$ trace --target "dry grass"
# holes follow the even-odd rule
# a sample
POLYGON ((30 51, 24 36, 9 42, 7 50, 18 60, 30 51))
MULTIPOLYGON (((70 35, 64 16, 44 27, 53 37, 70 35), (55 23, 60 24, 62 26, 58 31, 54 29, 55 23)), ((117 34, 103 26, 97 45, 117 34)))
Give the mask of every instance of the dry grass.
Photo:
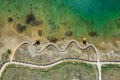
POLYGON ((108 65, 104 65, 104 67, 102 67, 102 80, 120 80, 120 65, 114 65, 110 64, 108 65))
POLYGON ((71 80, 75 79, 82 80, 96 80, 95 78, 95 74, 93 69, 91 65, 86 64, 82 63, 76 63, 69 62, 65 63, 62 63, 55 66, 51 68, 45 69, 34 69, 36 68, 31 69, 28 67, 24 67, 22 66, 16 67, 16 65, 9 65, 3 74, 3 75, 1 80, 71 80))

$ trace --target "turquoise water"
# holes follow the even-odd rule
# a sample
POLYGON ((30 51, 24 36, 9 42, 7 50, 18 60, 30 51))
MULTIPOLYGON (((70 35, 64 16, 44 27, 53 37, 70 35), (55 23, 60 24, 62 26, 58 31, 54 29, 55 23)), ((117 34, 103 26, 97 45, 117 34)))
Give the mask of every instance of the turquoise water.
POLYGON ((54 24, 60 27, 58 28, 64 27, 64 29, 73 31, 73 35, 76 37, 81 37, 84 33, 84 35, 89 36, 88 33, 94 31, 95 33, 96 31, 98 35, 104 37, 104 38, 109 37, 113 37, 113 35, 117 35, 118 38, 120 35, 120 25, 118 27, 118 25, 120 22, 120 0, 81 0, 0 0, 0 24, 4 23, 8 16, 13 17, 15 23, 20 23, 25 24, 24 22, 26 15, 30 13, 31 11, 31 3, 32 5, 32 13, 39 18, 43 20, 44 24, 48 25, 45 27, 49 30, 48 34, 51 33, 55 34, 53 33, 56 32, 51 29, 54 27, 48 24, 48 20, 51 19, 56 23, 54 24), (21 18, 18 21, 17 17, 21 18), (8 12, 9 9, 12 12, 8 12), (69 26, 66 26, 67 25, 69 26))

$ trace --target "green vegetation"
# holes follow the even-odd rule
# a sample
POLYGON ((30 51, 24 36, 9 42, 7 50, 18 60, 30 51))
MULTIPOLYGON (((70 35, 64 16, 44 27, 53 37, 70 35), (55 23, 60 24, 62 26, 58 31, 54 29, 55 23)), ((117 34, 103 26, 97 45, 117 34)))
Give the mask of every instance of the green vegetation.
POLYGON ((9 49, 4 53, 2 55, 2 60, 8 60, 9 58, 10 53, 11 55, 11 50, 9 49))
MULTIPOLYGON (((72 80, 73 78, 83 80, 96 80, 95 78, 95 74, 93 69, 92 66, 93 65, 89 65, 84 63, 73 62, 75 63, 71 62, 64 62, 62 63, 57 65, 51 68, 43 69, 35 68, 31 69, 28 67, 22 67, 24 66, 15 67, 17 66, 13 64, 8 66, 4 72, 2 76, 1 80, 49 80, 47 79, 52 80, 72 80)), ((94 64, 93 66, 95 66, 94 64)))
POLYGON ((120 65, 114 64, 108 64, 103 66, 102 67, 102 72, 107 71, 110 69, 115 68, 120 68, 120 65))
MULTIPOLYGON (((10 64, 10 66, 9 64, 5 70, 4 70, 3 74, 5 74, 7 69, 14 68, 15 68, 15 65, 14 64, 10 64)), ((2 76, 0 79, 0 80, 4 80, 2 76)))
POLYGON ((5 24, 9 22, 7 21, 9 17, 12 19, 8 20, 15 25, 19 23, 19 24, 26 25, 27 27, 26 34, 28 31, 28 33, 32 32, 30 31, 31 27, 33 31, 33 26, 39 24, 40 24, 40 26, 36 26, 41 30, 41 29, 44 31, 43 36, 47 37, 50 36, 54 36, 52 37, 58 36, 60 36, 56 38, 63 38, 65 35, 66 31, 72 31, 73 34, 72 37, 79 38, 83 37, 81 36, 96 37, 104 37, 102 38, 112 37, 119 38, 119 34, 120 27, 119 29, 120 17, 120 4, 119 6, 120 1, 118 0, 112 0, 108 1, 102 0, 91 0, 93 1, 75 0, 71 1, 71 0, 47 0, 26 0, 28 1, 22 0, 0 0, 1 5, 0 6, 0 10, 2 10, 0 14, 0 27, 5 24), (30 24, 28 24, 26 22, 26 17, 28 17, 28 23, 30 22, 30 24), (31 19, 29 15, 29 14, 33 14, 33 16, 31 19), (34 25, 32 25, 32 26, 30 25, 34 23, 34 25), (105 33, 107 32, 108 34, 105 33))
POLYGON ((119 79, 120 73, 120 65, 115 64, 117 65, 111 64, 106 65, 102 66, 102 80, 119 80, 120 78, 119 79))
POLYGON ((11 50, 9 49, 5 52, 8 54, 12 53, 11 52, 11 50))

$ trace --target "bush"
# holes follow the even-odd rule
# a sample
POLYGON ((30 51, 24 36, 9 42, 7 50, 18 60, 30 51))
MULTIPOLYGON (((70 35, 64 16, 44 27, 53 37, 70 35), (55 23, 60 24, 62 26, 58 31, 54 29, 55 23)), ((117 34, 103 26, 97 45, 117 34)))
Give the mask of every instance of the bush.
POLYGON ((18 32, 20 33, 24 31, 25 29, 26 31, 26 26, 25 25, 17 24, 16 27, 18 32))
POLYGON ((12 22, 13 20, 10 16, 8 19, 8 22, 12 22))
POLYGON ((11 54, 11 50, 9 48, 6 53, 9 54, 11 54))

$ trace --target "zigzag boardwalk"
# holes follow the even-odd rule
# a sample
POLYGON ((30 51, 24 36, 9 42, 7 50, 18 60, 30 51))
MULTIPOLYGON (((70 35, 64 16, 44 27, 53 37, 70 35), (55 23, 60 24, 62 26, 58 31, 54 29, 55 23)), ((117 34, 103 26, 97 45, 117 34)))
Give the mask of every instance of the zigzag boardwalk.
POLYGON ((13 60, 13 58, 17 49, 22 46, 22 45, 27 44, 32 46, 34 43, 35 42, 31 42, 25 41, 18 45, 18 47, 16 47, 11 56, 10 60, 9 61, 5 61, 4 64, 3 62, 0 68, 0 76, 1 78, 2 74, 6 67, 7 66, 10 64, 16 64, 20 65, 33 67, 40 68, 46 68, 54 66, 63 62, 69 61, 73 61, 82 62, 89 64, 93 64, 97 65, 98 68, 99 78, 97 79, 102 80, 101 77, 101 66, 104 64, 120 64, 120 62, 118 61, 112 61, 114 62, 110 61, 106 61, 108 62, 104 61, 104 62, 99 60, 99 54, 96 48, 93 44, 87 44, 87 46, 83 47, 81 47, 77 41, 73 40, 72 40, 68 42, 66 46, 62 49, 57 46, 57 45, 53 43, 49 43, 42 48, 41 50, 37 51, 35 51, 36 55, 40 55, 37 53, 41 53, 42 52, 49 47, 52 46, 59 50, 59 51, 64 52, 70 45, 71 44, 73 43, 76 44, 76 45, 79 49, 84 50, 90 47, 92 47, 94 50, 97 56, 97 61, 91 61, 82 59, 72 58, 67 58, 61 59, 57 61, 47 64, 36 64, 25 62, 17 61, 13 60))

